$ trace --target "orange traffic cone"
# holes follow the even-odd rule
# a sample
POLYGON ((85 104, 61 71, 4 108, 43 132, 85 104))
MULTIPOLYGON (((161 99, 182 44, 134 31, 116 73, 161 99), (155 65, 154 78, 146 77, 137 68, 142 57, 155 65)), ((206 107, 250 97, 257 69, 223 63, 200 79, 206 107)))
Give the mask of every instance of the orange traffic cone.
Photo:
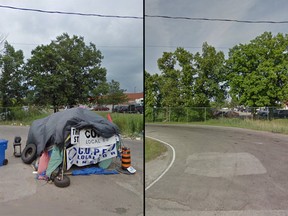
POLYGON ((122 147, 122 156, 121 163, 122 161, 121 165, 122 169, 127 170, 131 165, 131 154, 130 149, 126 147, 122 147))
POLYGON ((107 115, 107 119, 111 122, 113 122, 111 117, 109 112, 107 115))

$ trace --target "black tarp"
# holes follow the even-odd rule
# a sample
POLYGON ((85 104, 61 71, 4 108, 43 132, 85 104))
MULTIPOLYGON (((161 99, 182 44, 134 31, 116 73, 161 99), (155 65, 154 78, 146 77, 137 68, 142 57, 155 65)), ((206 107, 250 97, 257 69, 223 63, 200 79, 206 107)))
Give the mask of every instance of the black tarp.
POLYGON ((44 150, 47 147, 54 144, 63 149, 65 140, 71 131, 71 127, 74 127, 80 130, 84 128, 92 128, 101 136, 108 138, 116 134, 120 134, 119 129, 115 124, 100 116, 94 112, 86 109, 80 108, 73 108, 52 114, 47 117, 40 119, 34 121, 30 127, 26 144, 32 143, 36 144, 37 148, 37 156, 39 156, 44 150))

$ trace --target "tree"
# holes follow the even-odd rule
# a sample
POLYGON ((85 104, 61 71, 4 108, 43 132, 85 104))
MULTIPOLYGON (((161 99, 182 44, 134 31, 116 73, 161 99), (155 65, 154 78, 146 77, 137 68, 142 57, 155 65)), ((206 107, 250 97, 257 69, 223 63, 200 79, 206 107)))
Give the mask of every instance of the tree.
POLYGON ((161 79, 159 79, 160 84, 159 95, 161 95, 161 107, 171 107, 164 114, 175 121, 178 121, 182 119, 201 119, 205 116, 201 109, 189 109, 192 107, 209 107, 212 102, 219 103, 225 100, 226 94, 225 68, 224 65, 225 60, 223 52, 216 52, 215 48, 204 43, 202 47, 202 54, 198 53, 198 52, 194 55, 183 48, 178 48, 173 52, 164 52, 162 58, 158 59, 158 66, 161 72, 161 79), (169 114, 171 109, 172 109, 173 116, 169 114))
POLYGON ((226 64, 227 64, 228 74, 230 89, 230 94, 234 101, 238 101, 242 105, 253 107, 276 106, 288 100, 288 56, 282 52, 284 52, 288 44, 288 36, 280 33, 275 36, 273 36, 271 32, 264 32, 263 34, 250 41, 250 44, 240 44, 233 47, 229 52, 229 57, 226 64))
POLYGON ((205 42, 202 47, 202 56, 198 52, 194 57, 196 67, 196 71, 194 87, 195 103, 198 106, 210 106, 211 102, 218 104, 224 103, 227 94, 226 90, 227 86, 226 77, 226 71, 224 66, 225 60, 224 53, 220 51, 221 52, 216 52, 215 48, 209 45, 205 42))
POLYGON ((158 59, 158 67, 161 72, 162 81, 161 86, 161 93, 163 96, 162 104, 160 104, 164 107, 176 106, 182 106, 183 104, 181 90, 182 92, 181 83, 181 72, 175 68, 176 66, 177 60, 175 54, 176 53, 168 52, 164 52, 162 56, 162 58, 158 59))
POLYGON ((160 107, 161 105, 161 98, 161 76, 160 76, 157 74, 150 75, 146 70, 145 73, 145 105, 147 109, 149 108, 153 108, 160 107))
POLYGON ((101 105, 105 104, 107 101, 107 97, 104 96, 107 95, 109 91, 109 84, 106 82, 101 82, 103 83, 99 83, 98 87, 92 90, 90 100, 91 103, 101 105))
POLYGON ((226 94, 225 70, 224 65, 225 60, 223 52, 216 52, 215 48, 204 42, 202 49, 202 54, 197 53, 194 55, 182 48, 177 48, 174 53, 165 53, 164 51, 162 58, 158 59, 158 66, 162 73, 161 74, 163 78, 163 82, 161 86, 161 93, 163 97, 163 106, 179 106, 192 107, 190 106, 198 107, 209 106, 211 101, 224 101, 226 94))
POLYGON ((157 74, 150 75, 146 70, 145 73, 145 116, 147 119, 151 118, 152 122, 153 121, 155 120, 155 116, 158 112, 158 110, 157 108, 161 107, 162 100, 161 87, 162 83, 161 80, 161 76, 160 76, 157 74))
POLYGON ((114 109, 114 105, 123 103, 128 101, 128 98, 126 94, 123 92, 127 91, 123 89, 120 89, 120 83, 112 79, 111 82, 108 83, 109 87, 109 91, 107 95, 106 94, 107 102, 108 104, 112 104, 112 110, 114 109))
POLYGON ((2 101, 2 107, 9 107, 23 104, 23 99, 25 95, 24 79, 22 71, 24 62, 23 50, 14 51, 16 50, 6 41, 4 44, 4 48, 3 55, 0 54, 0 67, 1 71, 0 86, 0 93, 2 101))
POLYGON ((96 45, 92 43, 86 45, 83 37, 74 36, 70 38, 68 34, 64 33, 56 38, 56 40, 45 46, 43 45, 36 47, 36 49, 32 51, 32 56, 28 61, 26 70, 27 72, 27 79, 30 86, 31 92, 33 94, 35 103, 43 105, 52 104, 56 112, 59 105, 73 105, 81 103, 87 103, 89 97, 93 96, 93 91, 106 81, 106 69, 100 66, 103 57, 100 51, 96 49, 96 45))
POLYGON ((32 52, 32 57, 28 61, 26 68, 26 79, 30 89, 29 96, 33 101, 32 102, 38 105, 53 105, 54 112, 58 111, 59 105, 67 103, 67 98, 64 92, 68 90, 69 83, 67 77, 67 76, 71 76, 68 71, 66 77, 64 72, 60 69, 61 61, 61 57, 54 46, 50 45, 42 45, 37 47, 32 52))
POLYGON ((4 44, 7 37, 8 36, 0 35, 0 54, 4 49, 4 44), (3 49, 2 47, 3 44, 3 49))

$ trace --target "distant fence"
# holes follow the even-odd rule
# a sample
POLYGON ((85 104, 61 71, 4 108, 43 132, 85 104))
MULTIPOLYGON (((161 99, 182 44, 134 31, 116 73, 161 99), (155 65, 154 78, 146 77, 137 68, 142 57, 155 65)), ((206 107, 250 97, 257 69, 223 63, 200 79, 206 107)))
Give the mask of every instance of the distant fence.
POLYGON ((31 106, 23 106, 21 107, 0 107, 0 122, 11 121, 26 121, 32 119, 36 116, 39 116, 44 115, 42 116, 48 115, 51 113, 53 113, 53 110, 48 108, 39 107, 31 106))
POLYGON ((269 119, 284 118, 288 118, 288 109, 282 109, 274 107, 270 107, 262 108, 256 107, 244 109, 245 108, 237 108, 231 109, 225 108, 219 109, 208 107, 165 107, 161 108, 157 107, 155 108, 149 107, 145 107, 145 122, 193 122, 206 121, 210 119, 226 118, 259 119, 269 119))

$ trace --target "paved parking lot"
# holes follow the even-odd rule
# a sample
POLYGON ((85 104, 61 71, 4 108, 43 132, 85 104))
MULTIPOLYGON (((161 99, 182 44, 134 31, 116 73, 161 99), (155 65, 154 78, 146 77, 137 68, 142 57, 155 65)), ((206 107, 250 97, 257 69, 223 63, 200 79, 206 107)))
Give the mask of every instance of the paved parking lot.
POLYGON ((234 128, 205 126, 173 125, 152 125, 145 126, 145 135, 162 141, 170 145, 173 151, 169 150, 169 154, 175 153, 175 160, 169 155, 161 157, 158 164, 168 164, 172 161, 172 166, 155 184, 151 183, 155 175, 150 169, 157 166, 147 166, 145 174, 148 178, 145 194, 145 212, 147 216, 169 215, 215 216, 284 216, 288 214, 288 136, 279 134, 234 128))
POLYGON ((132 216, 143 215, 143 141, 139 141, 127 139, 123 143, 131 149, 132 165, 138 172, 134 175, 126 175, 124 174, 110 175, 70 176, 71 184, 68 188, 59 188, 54 185, 35 179, 32 168, 28 165, 23 163, 21 159, 13 157, 13 141, 15 136, 21 136, 22 140, 22 150, 25 146, 29 127, 25 126, 0 126, 0 139, 8 139, 8 149, 4 152, 8 161, 8 165, 0 167, 0 203, 1 215, 17 216, 30 215, 39 215, 43 216, 60 215, 112 215, 130 215, 132 216))

